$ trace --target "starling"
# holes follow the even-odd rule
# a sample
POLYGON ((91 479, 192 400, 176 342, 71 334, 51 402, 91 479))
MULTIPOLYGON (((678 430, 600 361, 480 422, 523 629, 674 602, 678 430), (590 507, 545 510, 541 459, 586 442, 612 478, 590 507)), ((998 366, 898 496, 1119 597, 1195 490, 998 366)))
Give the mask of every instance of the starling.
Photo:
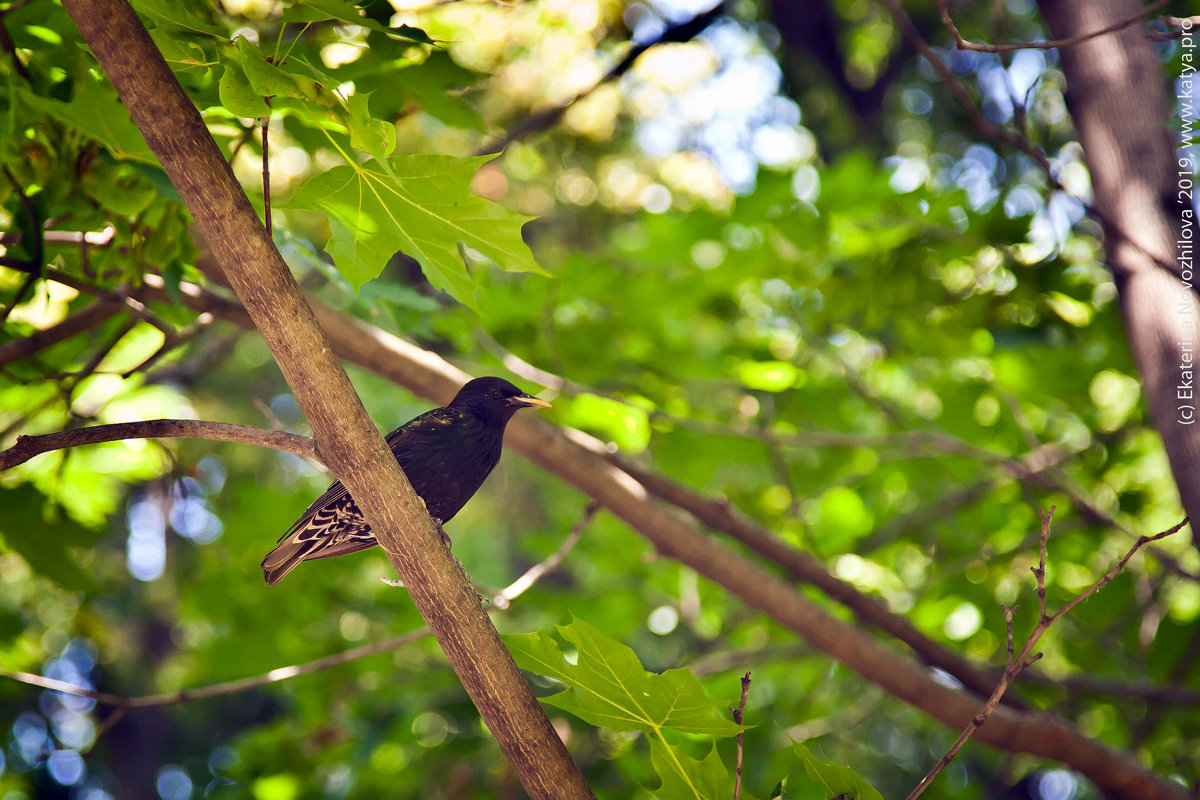
MULTIPOLYGON (((438 527, 449 521, 478 490, 500 459, 504 429, 515 412, 524 407, 551 405, 522 391, 508 381, 494 376, 468 381, 448 406, 427 411, 388 434, 386 440, 402 469, 438 527)), ((261 564, 267 584, 274 585, 303 560, 326 558, 356 552, 378 544, 366 520, 342 483, 336 480, 287 531, 261 564)))

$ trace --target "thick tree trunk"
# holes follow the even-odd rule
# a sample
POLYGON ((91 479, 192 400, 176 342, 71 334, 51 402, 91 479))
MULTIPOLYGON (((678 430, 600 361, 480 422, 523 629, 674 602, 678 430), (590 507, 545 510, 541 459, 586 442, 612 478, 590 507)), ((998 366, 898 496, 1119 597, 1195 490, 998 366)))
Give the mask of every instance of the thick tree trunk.
MULTIPOLYGON (((1179 165, 1170 121, 1171 108, 1160 64, 1141 24, 1059 50, 1068 85, 1067 104, 1077 127, 1094 188, 1094 206, 1104 228, 1108 265, 1114 274, 1129 338, 1157 429, 1162 436, 1185 510, 1193 521, 1200 519, 1200 429, 1193 371, 1200 341, 1200 317, 1192 273, 1193 245, 1195 227, 1190 193, 1181 194, 1181 169, 1190 179, 1192 168, 1179 165)), ((1041 0, 1040 7, 1055 40, 1085 35, 1134 16, 1142 7, 1140 0, 1041 0)), ((1193 539, 1200 548, 1200 534, 1193 524, 1193 539)))

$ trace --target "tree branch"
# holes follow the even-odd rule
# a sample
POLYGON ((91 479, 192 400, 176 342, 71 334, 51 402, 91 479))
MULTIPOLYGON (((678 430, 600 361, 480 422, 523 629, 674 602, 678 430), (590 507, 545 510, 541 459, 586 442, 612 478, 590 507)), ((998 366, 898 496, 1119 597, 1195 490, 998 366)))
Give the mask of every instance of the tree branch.
POLYGON ((1005 44, 992 44, 973 42, 965 40, 950 16, 945 0, 937 0, 937 4, 942 21, 953 37, 957 48, 962 50, 991 53, 1002 53, 1028 49, 1048 50, 1074 46, 1095 38, 1119 31, 1149 16, 1171 0, 1157 0, 1131 16, 1095 31, 1067 38, 1041 42, 1005 44))
POLYGON ((99 300, 73 313, 58 323, 48 328, 36 331, 27 336, 11 340, 0 345, 0 366, 27 358, 40 351, 96 326, 118 313, 122 308, 120 304, 104 300, 99 300))
POLYGON ((725 12, 721 3, 711 9, 681 23, 668 27, 656 38, 648 42, 632 44, 626 55, 595 83, 572 98, 558 105, 532 112, 502 136, 479 147, 475 155, 486 155, 500 152, 510 144, 532 134, 549 128, 557 123, 570 108, 606 83, 616 80, 626 73, 640 56, 653 47, 668 42, 686 42, 698 35, 719 16, 725 12))
MULTIPOLYGON (((689 513, 708 527, 725 533, 783 568, 790 577, 816 586, 832 599, 848 607, 861 622, 879 628, 910 647, 924 663, 943 669, 973 691, 984 695, 994 687, 997 676, 924 635, 906 617, 892 612, 878 599, 860 592, 848 583, 835 577, 814 557, 789 545, 770 531, 739 512, 727 502, 709 499, 674 481, 610 456, 610 460, 641 483, 650 493, 689 513)), ((1011 701, 1015 707, 1028 708, 1023 702, 1011 701)))
POLYGON ((271 431, 239 424, 193 420, 160 419, 156 420, 99 425, 40 435, 20 435, 13 446, 0 452, 0 473, 46 452, 99 443, 131 439, 186 438, 233 442, 285 451, 320 462, 312 439, 300 435, 279 431, 271 431))
POLYGON ((21 683, 71 695, 90 698, 102 704, 126 711, 173 705, 260 688, 275 683, 330 668, 382 652, 397 649, 430 634, 426 626, 393 638, 355 648, 301 664, 276 668, 262 675, 233 680, 196 688, 136 697, 129 697, 96 691, 62 681, 30 673, 0 668, 0 675, 21 683))
POLYGON ((536 800, 564 800, 594 797, 546 715, 508 653, 459 564, 446 547, 423 505, 367 414, 296 283, 194 105, 186 95, 131 6, 124 0, 64 0, 63 4, 153 152, 172 181, 276 361, 310 423, 319 455, 351 493, 497 742, 527 791, 536 800))

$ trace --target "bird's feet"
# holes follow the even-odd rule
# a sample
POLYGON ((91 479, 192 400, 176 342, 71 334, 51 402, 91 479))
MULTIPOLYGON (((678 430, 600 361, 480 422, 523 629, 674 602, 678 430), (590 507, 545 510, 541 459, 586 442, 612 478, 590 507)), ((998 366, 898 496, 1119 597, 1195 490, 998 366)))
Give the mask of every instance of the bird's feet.
POLYGON ((443 542, 448 548, 452 547, 452 540, 445 531, 441 520, 436 517, 431 517, 431 518, 440 534, 443 542))

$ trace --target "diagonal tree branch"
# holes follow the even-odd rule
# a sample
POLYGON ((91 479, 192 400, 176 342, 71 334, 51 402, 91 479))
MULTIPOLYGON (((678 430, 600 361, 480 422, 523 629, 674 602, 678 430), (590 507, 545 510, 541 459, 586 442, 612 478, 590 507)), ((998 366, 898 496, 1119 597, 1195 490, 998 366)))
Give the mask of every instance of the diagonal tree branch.
POLYGON ((459 564, 443 544, 433 522, 367 414, 296 283, 194 105, 183 90, 132 7, 124 0, 64 0, 63 4, 149 145, 179 192, 243 305, 266 342, 312 427, 318 454, 350 491, 497 742, 528 793, 536 800, 589 798, 593 796, 549 720, 508 653, 459 564))
POLYGON ((99 300, 73 313, 58 323, 48 328, 36 331, 28 336, 14 339, 0 345, 0 366, 27 358, 40 351, 78 334, 91 329, 118 313, 122 309, 121 304, 104 300, 99 300))
MULTIPOLYGON (((711 500, 676 482, 611 456, 612 461, 637 480, 652 494, 684 510, 709 527, 724 532, 780 566, 793 578, 816 586, 831 598, 851 609, 860 621, 885 631, 911 648, 924 663, 941 668, 976 693, 986 694, 994 687, 998 676, 925 636, 905 617, 889 610, 881 601, 860 592, 848 583, 835 577, 814 557, 787 544, 770 531, 749 519, 727 503, 711 500)), ((1027 703, 1014 699, 1009 700, 1014 707, 1028 709, 1027 703)))

